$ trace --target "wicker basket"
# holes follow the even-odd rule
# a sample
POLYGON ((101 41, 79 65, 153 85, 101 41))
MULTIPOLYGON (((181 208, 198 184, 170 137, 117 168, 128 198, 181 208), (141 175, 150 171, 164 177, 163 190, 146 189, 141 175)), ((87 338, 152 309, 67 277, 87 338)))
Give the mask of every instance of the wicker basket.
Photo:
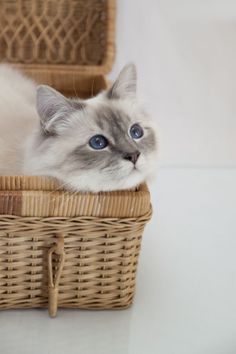
MULTIPOLYGON (((56 181, 43 177, 1 176, 0 181, 0 309, 17 308, 44 307, 48 306, 50 315, 55 317, 58 307, 98 308, 103 309, 128 307, 132 302, 134 292, 136 271, 143 228, 151 216, 150 195, 145 184, 135 190, 93 194, 89 193, 72 193, 62 190, 56 181)), ((114 55, 114 21, 115 5, 113 0, 17 0, 0 0, 0 59, 12 63, 40 82, 49 84, 66 94, 88 97, 106 88, 106 80, 104 76, 111 68, 114 55)))

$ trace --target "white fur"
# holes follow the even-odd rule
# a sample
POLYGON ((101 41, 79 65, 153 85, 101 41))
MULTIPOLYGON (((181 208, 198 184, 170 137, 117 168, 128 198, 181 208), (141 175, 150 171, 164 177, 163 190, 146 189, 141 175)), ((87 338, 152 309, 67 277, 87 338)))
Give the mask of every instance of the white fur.
POLYGON ((23 166, 24 144, 26 140, 31 134, 37 123, 38 117, 35 106, 36 92, 36 84, 32 81, 24 77, 23 75, 6 64, 1 64, 0 67, 0 175, 21 175, 23 172, 23 166))
MULTIPOLYGON (((73 113, 69 118, 70 135, 66 136, 67 123, 66 121, 58 126, 57 131, 64 139, 55 139, 55 142, 42 147, 36 143, 39 136, 39 123, 40 119, 36 109, 36 84, 6 64, 0 64, 0 175, 44 175, 59 178, 64 186, 74 190, 89 191, 95 192, 131 188, 147 179, 152 174, 155 151, 145 156, 141 154, 134 169, 133 164, 126 160, 117 161, 117 168, 104 175, 101 171, 94 169, 83 171, 82 169, 68 173, 68 168, 62 164, 67 157, 69 152, 75 149, 78 141, 86 144, 90 137, 87 133, 103 134, 96 129, 93 133, 93 125, 89 118, 89 109, 100 104, 108 104, 125 112, 135 119, 134 124, 139 122, 143 125, 152 126, 148 116, 138 105, 129 85, 120 83, 115 86, 120 94, 123 86, 127 91, 128 95, 118 99, 107 101, 103 93, 94 98, 87 100, 87 107, 85 111, 73 113)), ((135 69, 131 66, 131 72, 127 71, 128 79, 134 80, 136 73, 135 69)), ((43 128, 49 129, 57 119, 56 114, 43 128)), ((125 68, 119 77, 125 81, 125 68)), ((132 88, 136 88, 132 80, 132 88)))

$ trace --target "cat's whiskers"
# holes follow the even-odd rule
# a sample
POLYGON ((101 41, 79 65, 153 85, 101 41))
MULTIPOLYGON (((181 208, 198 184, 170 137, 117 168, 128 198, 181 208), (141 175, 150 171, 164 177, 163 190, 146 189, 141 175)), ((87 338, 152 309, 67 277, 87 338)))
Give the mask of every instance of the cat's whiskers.
MULTIPOLYGON (((59 186, 55 189, 50 192, 49 195, 61 190, 62 190, 63 187, 71 185, 70 184, 70 182, 64 182, 66 183, 59 184, 59 186)), ((63 190, 64 193, 68 193, 70 191, 65 191, 63 190)))
POLYGON ((76 98, 79 99, 79 96, 77 94, 75 84, 75 80, 73 80, 73 87, 74 93, 76 98))
POLYGON ((95 96, 94 95, 94 88, 95 78, 93 77, 92 85, 91 90, 91 97, 95 96))
POLYGON ((111 88, 97 95, 99 82, 95 76, 88 78, 86 91, 83 96, 89 96, 93 99, 84 100, 78 97, 81 93, 80 88, 84 82, 84 78, 78 85, 74 77, 68 93, 72 95, 72 99, 65 97, 54 89, 44 85, 39 86, 37 97, 37 113, 41 120, 41 126, 39 125, 35 135, 27 144, 27 148, 24 169, 26 174, 31 174, 43 173, 47 176, 55 177, 59 180, 54 189, 49 191, 51 199, 60 198, 61 203, 72 201, 79 191, 83 194, 100 191, 109 191, 127 188, 136 184, 147 175, 148 167, 154 159, 150 157, 150 162, 146 160, 135 169, 133 162, 136 155, 135 151, 149 155, 155 148, 155 137, 152 129, 147 126, 147 122, 143 118, 143 112, 136 103, 136 73, 135 66, 131 64, 124 68, 111 88), (132 124, 137 125, 145 126, 145 135, 141 140, 133 141, 140 138, 131 135, 132 124), (93 137, 101 135, 107 141, 107 145, 98 149, 92 147, 90 141, 93 137))

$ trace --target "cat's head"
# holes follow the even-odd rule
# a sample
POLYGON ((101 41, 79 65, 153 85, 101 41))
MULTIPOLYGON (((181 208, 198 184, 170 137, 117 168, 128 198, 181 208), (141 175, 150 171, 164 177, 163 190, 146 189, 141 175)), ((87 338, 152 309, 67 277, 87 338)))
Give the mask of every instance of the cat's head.
POLYGON ((137 102, 136 95, 136 70, 133 63, 125 66, 111 88, 95 97, 87 100, 69 99, 48 86, 39 86, 37 92, 37 110, 40 117, 40 128, 35 137, 29 153, 29 166, 32 170, 33 174, 53 176, 64 182, 66 187, 76 190, 97 192, 131 188, 141 183, 149 177, 155 164, 154 158, 157 146, 155 132, 147 115, 137 102))

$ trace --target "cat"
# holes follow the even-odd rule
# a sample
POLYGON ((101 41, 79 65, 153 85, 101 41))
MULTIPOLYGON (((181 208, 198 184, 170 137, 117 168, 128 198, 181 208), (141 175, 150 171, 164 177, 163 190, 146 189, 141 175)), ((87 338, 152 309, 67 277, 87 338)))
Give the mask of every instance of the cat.
POLYGON ((148 178, 153 172, 157 147, 156 131, 148 115, 138 102, 136 93, 137 83, 137 76, 135 64, 130 63, 125 66, 112 86, 106 91, 101 92, 95 97, 85 100, 67 98, 51 87, 37 84, 6 64, 0 64, 0 175, 33 175, 55 177, 68 189, 75 191, 84 191, 95 192, 127 189, 137 186, 148 178))

